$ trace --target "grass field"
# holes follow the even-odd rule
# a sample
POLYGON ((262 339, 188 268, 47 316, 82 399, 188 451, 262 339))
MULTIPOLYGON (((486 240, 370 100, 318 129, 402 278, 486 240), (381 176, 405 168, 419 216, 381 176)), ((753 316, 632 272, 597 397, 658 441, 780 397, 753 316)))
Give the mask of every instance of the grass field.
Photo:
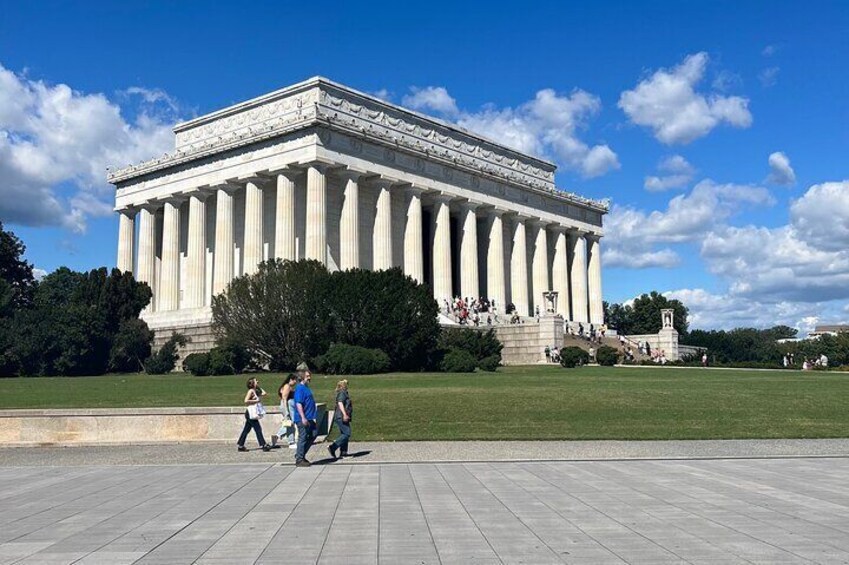
MULTIPOLYGON (((672 439, 849 437, 849 374, 743 371, 661 368, 586 368, 569 371, 556 366, 504 367, 496 373, 460 374, 397 374, 349 377, 355 409, 354 437, 361 440, 562 439, 672 439)), ((101 377, 0 379, 0 408, 215 406, 240 405, 245 388, 243 376, 214 377, 123 375, 101 377)), ((314 376, 312 386, 318 401, 331 401, 336 377, 314 376)), ((260 375, 261 385, 275 398, 266 404, 275 404, 279 375, 260 375)))

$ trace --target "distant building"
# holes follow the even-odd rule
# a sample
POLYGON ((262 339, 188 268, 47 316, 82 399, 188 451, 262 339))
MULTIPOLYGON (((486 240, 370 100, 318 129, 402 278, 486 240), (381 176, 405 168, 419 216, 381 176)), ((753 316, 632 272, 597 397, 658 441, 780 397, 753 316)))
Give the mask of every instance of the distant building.
POLYGON ((818 338, 824 335, 830 335, 835 336, 841 333, 845 333, 849 332, 849 325, 826 325, 816 326, 814 330, 809 333, 809 338, 818 338))

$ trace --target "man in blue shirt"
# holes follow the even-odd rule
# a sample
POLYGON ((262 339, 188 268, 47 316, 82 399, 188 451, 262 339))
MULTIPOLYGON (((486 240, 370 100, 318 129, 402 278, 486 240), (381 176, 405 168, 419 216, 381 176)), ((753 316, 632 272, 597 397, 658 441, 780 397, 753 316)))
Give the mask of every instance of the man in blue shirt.
POLYGON ((306 458, 306 454, 310 448, 316 436, 316 429, 317 409, 313 394, 309 386, 311 379, 311 372, 307 369, 302 372, 301 382, 296 386, 294 394, 295 410, 293 421, 298 430, 298 438, 294 464, 298 467, 309 467, 310 463, 306 458))

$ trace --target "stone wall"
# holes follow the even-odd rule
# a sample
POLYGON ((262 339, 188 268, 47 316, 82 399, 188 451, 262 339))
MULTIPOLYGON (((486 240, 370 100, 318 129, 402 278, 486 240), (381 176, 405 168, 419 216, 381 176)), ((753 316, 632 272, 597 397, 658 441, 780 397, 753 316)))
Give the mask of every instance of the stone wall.
MULTIPOLYGON (((88 445, 190 442, 203 441, 228 441, 234 444, 244 424, 244 407, 81 409, 59 410, 0 410, 0 446, 88 445)), ((268 406, 269 414, 261 420, 264 435, 268 443, 278 430, 282 419, 276 406, 268 406)), ((329 420, 325 403, 319 403, 319 437, 327 434, 329 420)), ((248 441, 256 442, 252 432, 248 441)))
POLYGON ((538 324, 533 318, 529 318, 522 324, 493 326, 499 339, 504 347, 502 351, 502 364, 507 365, 517 365, 542 363, 546 362, 544 351, 546 344, 550 347, 560 347, 563 341, 563 319, 559 317, 543 317, 538 324))

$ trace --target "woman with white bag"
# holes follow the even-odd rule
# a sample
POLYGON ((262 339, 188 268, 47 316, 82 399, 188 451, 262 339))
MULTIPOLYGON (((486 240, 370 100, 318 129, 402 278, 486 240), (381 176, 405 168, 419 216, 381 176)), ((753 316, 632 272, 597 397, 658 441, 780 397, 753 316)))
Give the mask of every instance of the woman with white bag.
POLYGON ((249 450, 245 447, 245 442, 251 429, 254 430, 258 442, 263 451, 270 451, 271 447, 265 441, 262 431, 260 420, 265 415, 265 410, 261 403, 261 399, 266 393, 258 385, 258 379, 252 378, 246 382, 248 390, 243 401, 247 407, 245 414, 245 423, 241 434, 237 443, 239 452, 245 452, 249 450))

